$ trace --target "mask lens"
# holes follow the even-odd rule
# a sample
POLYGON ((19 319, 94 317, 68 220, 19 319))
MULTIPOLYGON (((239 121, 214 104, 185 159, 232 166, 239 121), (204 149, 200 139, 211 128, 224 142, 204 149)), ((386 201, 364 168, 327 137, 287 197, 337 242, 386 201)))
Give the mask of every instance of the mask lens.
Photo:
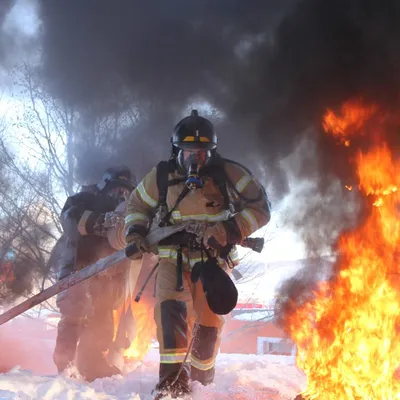
POLYGON ((207 151, 203 149, 189 149, 185 150, 182 150, 182 162, 183 166, 186 170, 190 170, 189 169, 192 164, 197 164, 198 168, 200 168, 204 166, 206 162, 207 158, 207 151))

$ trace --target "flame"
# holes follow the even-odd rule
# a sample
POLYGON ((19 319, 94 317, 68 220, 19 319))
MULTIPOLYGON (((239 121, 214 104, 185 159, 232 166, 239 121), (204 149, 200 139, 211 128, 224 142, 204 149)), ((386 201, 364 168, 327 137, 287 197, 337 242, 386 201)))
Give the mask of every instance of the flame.
POLYGON ((333 400, 389 400, 400 399, 400 382, 395 378, 400 361, 400 343, 398 336, 400 321, 400 291, 396 290, 395 281, 398 272, 397 249, 400 236, 400 220, 398 216, 400 176, 400 163, 394 160, 390 149, 384 141, 384 136, 379 131, 380 141, 376 140, 377 130, 369 120, 380 112, 378 106, 364 106, 356 102, 348 102, 343 105, 340 117, 329 109, 324 118, 323 126, 327 134, 332 134, 343 146, 350 136, 363 135, 368 139, 374 137, 367 150, 357 150, 355 161, 360 190, 371 205, 369 215, 357 229, 345 233, 340 237, 338 247, 340 258, 338 262, 338 274, 333 281, 320 283, 312 299, 294 310, 288 317, 288 330, 298 349, 297 364, 307 375, 307 388, 301 395, 304 399, 333 400))
POLYGON ((351 146, 350 136, 355 135, 364 135, 364 127, 366 122, 372 117, 377 115, 378 109, 376 105, 361 106, 359 101, 348 101, 341 106, 341 115, 337 115, 333 110, 327 110, 323 122, 323 126, 325 131, 330 133, 339 139, 339 141, 347 147, 351 146))
MULTIPOLYGON (((135 337, 129 348, 124 351, 124 356, 127 361, 135 361, 142 360, 151 348, 152 341, 156 334, 156 329, 152 311, 152 305, 148 304, 144 301, 146 299, 141 299, 140 302, 136 302, 132 299, 130 303, 132 312, 135 322, 135 337)), ((123 308, 122 307, 114 312, 114 332, 116 333, 121 313, 123 308)), ((129 304, 126 304, 126 309, 129 304)))
POLYGON ((0 266, 0 284, 9 284, 13 282, 15 280, 14 267, 13 263, 9 262, 6 262, 1 265, 0 266))

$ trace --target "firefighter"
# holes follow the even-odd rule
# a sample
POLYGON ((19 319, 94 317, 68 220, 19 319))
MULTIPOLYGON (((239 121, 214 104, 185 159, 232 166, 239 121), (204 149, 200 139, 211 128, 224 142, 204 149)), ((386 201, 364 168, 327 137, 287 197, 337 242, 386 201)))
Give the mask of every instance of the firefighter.
POLYGON ((217 136, 212 123, 193 110, 191 115, 181 120, 175 127, 171 138, 172 152, 170 160, 161 162, 147 174, 130 196, 125 217, 126 235, 126 256, 135 259, 150 251, 145 239, 151 224, 162 226, 188 221, 205 222, 207 227, 203 232, 197 234, 181 232, 161 241, 158 246, 159 265, 156 281, 156 304, 154 312, 160 356, 159 381, 156 387, 156 400, 169 396, 176 397, 190 392, 190 379, 206 385, 213 382, 216 357, 219 349, 221 332, 224 324, 224 314, 228 314, 235 306, 237 299, 237 291, 229 276, 229 270, 237 263, 235 259, 236 245, 249 235, 268 223, 270 219, 270 205, 264 189, 247 168, 236 162, 225 159, 217 153, 217 136), (191 340, 195 328, 195 337, 191 340))
MULTIPOLYGON (((76 366, 80 374, 87 380, 91 380, 120 373, 120 368, 108 362, 105 355, 112 342, 114 333, 113 310, 122 300, 124 278, 130 263, 128 259, 98 275, 78 284, 59 294, 57 298, 57 303, 61 316, 58 326, 57 338, 53 358, 60 374, 71 366, 76 366)), ((61 212, 61 218, 64 234, 55 247, 61 255, 58 271, 58 280, 93 263, 115 251, 107 239, 107 232, 110 226, 110 218, 119 204, 127 199, 134 188, 131 171, 125 165, 106 169, 99 184, 84 187, 80 192, 68 198, 61 212)))

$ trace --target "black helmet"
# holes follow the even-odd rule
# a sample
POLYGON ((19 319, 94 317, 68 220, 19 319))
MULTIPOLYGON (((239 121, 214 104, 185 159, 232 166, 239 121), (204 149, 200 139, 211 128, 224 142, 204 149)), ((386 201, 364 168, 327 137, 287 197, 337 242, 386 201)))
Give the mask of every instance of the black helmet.
POLYGON ((134 189, 135 185, 133 177, 128 167, 122 165, 108 168, 104 173, 100 181, 97 185, 98 189, 105 192, 114 188, 120 187, 125 188, 131 191, 134 189))
POLYGON ((175 127, 171 139, 173 147, 172 151, 175 156, 180 149, 204 148, 206 150, 212 150, 216 149, 218 140, 212 123, 208 119, 199 116, 197 110, 192 110, 191 115, 180 120, 175 127))

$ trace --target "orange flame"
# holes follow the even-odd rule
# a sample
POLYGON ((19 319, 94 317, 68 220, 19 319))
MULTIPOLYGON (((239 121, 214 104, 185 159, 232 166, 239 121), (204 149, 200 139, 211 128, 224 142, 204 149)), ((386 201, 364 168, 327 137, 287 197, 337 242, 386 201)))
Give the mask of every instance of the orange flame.
MULTIPOLYGON (((290 335, 298 347, 297 364, 307 375, 307 388, 302 394, 303 399, 334 400, 389 400, 400 399, 400 383, 396 378, 396 372, 400 362, 400 342, 397 338, 400 312, 400 291, 396 289, 393 278, 398 271, 396 257, 400 234, 400 220, 398 216, 400 177, 400 163, 394 160, 391 151, 383 140, 372 145, 367 151, 358 151, 355 161, 360 190, 372 204, 369 216, 356 230, 343 234, 339 241, 338 249, 341 256, 338 275, 333 282, 320 284, 313 300, 297 308, 287 319, 290 335)), ((366 134, 371 128, 368 121, 378 110, 377 106, 364 107, 357 102, 344 103, 341 117, 329 109, 325 116, 323 125, 326 132, 333 135, 345 146, 347 138, 366 134)))
POLYGON ((350 136, 355 135, 364 135, 364 129, 365 124, 369 119, 377 114, 378 109, 375 105, 365 106, 360 106, 360 103, 356 101, 349 101, 344 103, 341 109, 341 116, 339 116, 331 110, 327 110, 323 122, 323 126, 325 131, 330 133, 338 138, 341 143, 348 147, 351 145, 350 136))
POLYGON ((0 284, 9 284, 13 282, 15 280, 14 267, 13 263, 9 262, 4 262, 0 267, 0 284))
MULTIPOLYGON (((142 360, 151 348, 152 341, 156 334, 156 329, 152 311, 153 307, 152 304, 145 303, 145 299, 141 299, 140 302, 131 301, 131 308, 135 323, 135 336, 129 348, 124 351, 124 356, 127 361, 135 361, 142 360)), ((122 309, 122 306, 120 309, 114 312, 114 330, 116 333, 122 309)))

